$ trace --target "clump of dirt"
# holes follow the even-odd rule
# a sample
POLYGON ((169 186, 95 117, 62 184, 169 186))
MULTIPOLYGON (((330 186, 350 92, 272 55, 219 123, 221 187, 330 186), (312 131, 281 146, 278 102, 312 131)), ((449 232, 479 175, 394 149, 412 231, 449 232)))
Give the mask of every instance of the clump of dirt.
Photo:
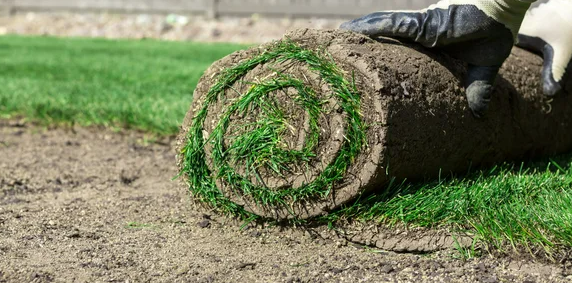
POLYGON ((86 282, 101 281, 138 282, 153 281, 186 282, 496 282, 570 282, 569 271, 564 264, 548 264, 527 259, 483 257, 464 261, 455 258, 456 253, 445 247, 431 249, 404 249, 394 246, 399 253, 388 251, 395 236, 404 239, 422 239, 429 235, 427 231, 405 230, 385 230, 381 227, 350 225, 344 228, 345 232, 330 230, 323 226, 303 228, 249 224, 243 227, 241 222, 219 216, 194 204, 185 188, 171 178, 178 174, 175 162, 175 138, 150 143, 144 134, 129 132, 118 133, 95 128, 47 129, 0 120, 0 282, 86 282), (367 243, 369 247, 353 243, 351 240, 367 243), (381 238, 388 244, 378 244, 381 238), (403 253, 408 250, 416 253, 403 253))

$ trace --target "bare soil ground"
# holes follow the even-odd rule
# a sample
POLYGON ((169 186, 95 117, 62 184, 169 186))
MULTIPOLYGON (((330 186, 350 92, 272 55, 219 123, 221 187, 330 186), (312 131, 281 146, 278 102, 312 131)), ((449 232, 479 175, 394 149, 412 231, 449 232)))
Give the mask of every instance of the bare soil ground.
POLYGON ((348 242, 325 227, 303 228, 250 225, 243 227, 236 221, 220 217, 194 205, 180 182, 171 180, 177 174, 173 138, 151 142, 143 134, 132 132, 115 133, 108 130, 89 128, 47 129, 12 121, 0 121, 0 282, 284 282, 569 282, 568 272, 561 263, 546 263, 524 259, 484 256, 478 259, 467 260, 455 259, 452 249, 420 254, 392 252, 370 248, 348 242))
POLYGON ((322 28, 329 29, 336 28, 344 21, 333 19, 312 19, 262 18, 256 15, 248 18, 231 18, 211 19, 200 16, 113 14, 87 13, 83 14, 50 12, 40 13, 29 12, 4 18, 0 17, 0 34, 46 35, 55 36, 69 36, 140 39, 145 38, 168 40, 184 40, 206 42, 260 43, 280 39, 286 31, 302 28, 322 28))

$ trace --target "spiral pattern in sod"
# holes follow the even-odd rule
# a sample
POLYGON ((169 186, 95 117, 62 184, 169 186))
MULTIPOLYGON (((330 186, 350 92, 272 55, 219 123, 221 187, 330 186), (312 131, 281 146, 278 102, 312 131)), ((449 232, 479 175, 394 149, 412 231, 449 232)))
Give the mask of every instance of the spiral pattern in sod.
POLYGON ((308 50, 291 41, 284 40, 269 45, 254 56, 218 71, 208 92, 198 100, 186 142, 181 150, 182 164, 181 173, 185 175, 191 192, 196 199, 224 213, 249 217, 258 214, 280 218, 294 218, 303 207, 317 200, 328 198, 334 189, 342 183, 348 167, 354 161, 366 143, 365 125, 360 112, 360 96, 349 74, 347 79, 326 52, 308 50))

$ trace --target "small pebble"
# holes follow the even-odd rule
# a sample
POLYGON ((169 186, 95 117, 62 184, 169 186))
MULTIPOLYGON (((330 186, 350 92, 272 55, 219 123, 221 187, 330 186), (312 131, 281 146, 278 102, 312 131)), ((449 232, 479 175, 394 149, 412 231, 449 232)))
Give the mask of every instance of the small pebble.
POLYGON ((205 219, 206 220, 203 220, 197 223, 197 226, 201 228, 206 228, 210 227, 211 224, 210 221, 205 219))

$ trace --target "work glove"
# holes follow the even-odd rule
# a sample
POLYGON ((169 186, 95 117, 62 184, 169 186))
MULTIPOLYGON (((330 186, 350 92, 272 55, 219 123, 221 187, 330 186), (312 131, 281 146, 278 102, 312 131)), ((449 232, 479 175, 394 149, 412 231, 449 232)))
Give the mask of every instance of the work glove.
POLYGON ((468 71, 465 82, 466 94, 469 107, 476 117, 482 117, 487 110, 496 76, 502 64, 510 54, 526 12, 534 0, 443 0, 425 9, 417 11, 385 11, 373 13, 342 24, 339 28, 364 34, 373 37, 383 36, 414 41, 430 48, 439 48, 452 56, 468 63, 468 71))
POLYGON ((544 64, 542 72, 543 88, 544 94, 551 96, 558 94, 564 88, 567 78, 569 78, 572 72, 572 0, 550 0, 550 1, 530 10, 526 15, 518 36, 519 43, 517 45, 535 52, 543 54, 544 60, 544 64))

